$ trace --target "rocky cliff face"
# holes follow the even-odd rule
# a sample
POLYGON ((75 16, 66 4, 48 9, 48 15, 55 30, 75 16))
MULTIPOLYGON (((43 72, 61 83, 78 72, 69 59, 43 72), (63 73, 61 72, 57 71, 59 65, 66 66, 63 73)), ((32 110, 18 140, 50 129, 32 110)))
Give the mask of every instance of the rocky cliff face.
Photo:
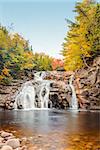
POLYGON ((68 87, 67 86, 64 82, 60 81, 55 81, 57 82, 52 83, 52 86, 50 92, 50 101, 52 101, 52 107, 59 109, 67 109, 69 107, 69 103, 71 99, 71 89, 68 87))
POLYGON ((25 81, 23 80, 13 80, 11 84, 9 85, 0 85, 0 108, 9 109, 13 109, 14 105, 13 106, 15 99, 14 101, 14 96, 15 94, 21 86, 25 81))
MULTIPOLYGON (((69 86, 68 85, 68 81, 70 76, 68 72, 67 74, 63 72, 49 72, 45 78, 45 79, 52 80, 52 83, 50 85, 50 90, 49 99, 52 103, 52 107, 54 108, 61 109, 66 109, 70 106, 69 105, 71 98, 71 90, 69 86), (63 77, 67 76, 66 79, 68 80, 64 80, 63 77)), ((7 109, 12 109, 14 108, 15 96, 18 91, 20 91, 20 89, 23 84, 24 83, 29 80, 31 79, 27 78, 27 80, 15 80, 9 85, 8 86, 0 85, 0 107, 7 109)))
MULTIPOLYGON (((72 92, 69 86, 69 83, 70 77, 73 73, 74 77, 74 81, 73 84, 75 88, 78 102, 79 106, 79 108, 88 109, 100 109, 100 57, 99 57, 95 59, 92 66, 86 69, 82 69, 75 73, 73 72, 56 72, 58 71, 48 72, 45 78, 45 79, 52 80, 53 80, 50 90, 50 94, 49 98, 51 102, 52 100, 52 105, 54 108, 61 109, 66 109, 69 107, 71 99, 72 92)), ((30 80, 30 78, 26 78, 28 79, 19 80, 15 80, 8 86, 0 85, 0 107, 9 109, 13 109, 14 103, 14 97, 15 93, 19 90, 22 84, 28 80, 30 80)), ((34 76, 33 74, 32 77, 34 76)))
POLYGON ((86 69, 83 69, 77 72, 75 76, 76 76, 76 79, 74 83, 76 88, 77 97, 79 102, 79 104, 81 108, 92 109, 100 109, 100 57, 99 57, 95 59, 92 66, 86 69))

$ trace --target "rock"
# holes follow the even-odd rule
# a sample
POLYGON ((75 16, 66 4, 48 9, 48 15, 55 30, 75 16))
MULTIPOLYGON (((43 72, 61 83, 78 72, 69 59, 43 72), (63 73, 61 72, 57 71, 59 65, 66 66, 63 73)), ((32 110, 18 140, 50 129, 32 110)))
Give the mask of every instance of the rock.
POLYGON ((1 150, 12 150, 14 149, 10 146, 6 145, 2 147, 1 150))
POLYGON ((81 139, 77 137, 73 139, 73 142, 79 142, 80 140, 81 139))
MULTIPOLYGON (((74 74, 75 78, 76 79, 72 82, 75 87, 76 92, 78 101, 79 103, 79 107, 85 109, 93 109, 99 106, 100 106, 100 70, 100 57, 98 56, 94 61, 89 68, 82 68, 75 73, 74 72, 60 71, 55 71, 47 72, 47 74, 45 77, 45 79, 49 80, 53 80, 51 84, 50 85, 50 91, 49 100, 50 100, 49 104, 50 108, 52 106, 55 108, 60 109, 67 109, 69 106, 71 98, 71 95, 72 93, 70 88, 68 88, 69 80, 71 75, 74 74), (79 82, 79 86, 76 82, 78 78, 79 82), (88 100, 88 104, 87 102, 88 100), (52 105, 51 104, 52 102, 52 105)), ((18 91, 19 92, 20 89, 23 83, 30 80, 30 79, 33 79, 33 77, 32 78, 28 77, 30 76, 34 76, 35 71, 31 71, 33 72, 27 73, 30 75, 28 76, 22 77, 22 79, 14 80, 12 80, 12 82, 10 86, 2 85, 0 85, 0 107, 4 109, 14 109, 14 105, 15 97, 14 97, 18 91)), ((34 81, 32 84, 35 85, 40 83, 38 81, 38 83, 34 81)), ((22 109, 22 105, 19 105, 19 109, 22 109)), ((38 107, 41 107, 39 106, 41 105, 37 104, 38 107)))
POLYGON ((5 137, 5 139, 6 141, 10 139, 14 139, 16 137, 12 135, 11 136, 5 137))
POLYGON ((27 142, 27 138, 25 137, 21 139, 21 144, 23 147, 26 143, 27 142))
POLYGON ((8 139, 10 140, 6 141, 6 144, 10 146, 14 149, 18 148, 19 146, 20 148, 20 143, 19 139, 8 139))
POLYGON ((21 147, 20 150, 28 150, 27 145, 26 147, 25 145, 21 147))
POLYGON ((1 149, 4 145, 5 147, 5 143, 0 143, 0 147, 1 149))
POLYGON ((0 134, 3 132, 1 129, 0 134))
POLYGON ((4 139, 1 137, 0 138, 0 143, 2 143, 4 139))
POLYGON ((10 105, 10 107, 13 107, 14 103, 11 102, 10 105))
POLYGON ((3 138, 7 137, 12 136, 12 133, 4 132, 4 130, 1 134, 2 139, 3 138))
POLYGON ((32 146, 27 149, 29 150, 41 150, 43 149, 38 149, 37 146, 32 146))

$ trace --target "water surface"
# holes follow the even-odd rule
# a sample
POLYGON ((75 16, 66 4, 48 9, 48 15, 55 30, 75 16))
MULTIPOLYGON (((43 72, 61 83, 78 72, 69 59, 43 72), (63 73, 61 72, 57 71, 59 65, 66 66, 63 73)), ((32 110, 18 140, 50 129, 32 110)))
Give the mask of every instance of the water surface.
POLYGON ((4 129, 8 131, 15 132, 16 135, 20 137, 27 137, 29 138, 31 143, 36 147, 36 150, 65 150, 69 149, 76 150, 83 150, 88 149, 99 150, 99 122, 99 112, 91 111, 92 112, 82 111, 73 111, 69 110, 69 111, 49 110, 40 110, 36 109, 38 110, 31 110, 23 111, 19 110, 9 111, 0 111, 0 129, 4 129))

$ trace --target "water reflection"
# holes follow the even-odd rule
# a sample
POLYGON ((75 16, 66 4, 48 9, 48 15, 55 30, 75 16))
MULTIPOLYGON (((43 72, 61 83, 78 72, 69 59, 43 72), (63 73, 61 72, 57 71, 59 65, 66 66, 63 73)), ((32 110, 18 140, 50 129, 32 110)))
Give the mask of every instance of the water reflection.
MULTIPOLYGON (((63 147, 63 148, 71 144, 68 144, 76 139, 74 138, 79 139, 79 143, 83 144, 83 148, 85 144, 80 142, 87 142, 92 140, 94 142, 98 141, 99 127, 99 112, 75 111, 74 112, 69 110, 69 111, 48 110, 36 110, 24 111, 18 110, 20 111, 1 111, 0 114, 0 128, 3 129, 8 129, 13 131, 14 130, 19 131, 17 132, 20 136, 24 135, 23 136, 31 137, 30 136, 34 137, 32 142, 38 146, 38 148, 44 145, 45 147, 49 140, 50 145, 48 150, 53 149, 57 150, 61 150, 60 148, 63 147), (43 136, 38 136, 41 135, 43 136)), ((97 143, 92 143, 95 145, 97 145, 97 143)), ((46 150, 46 146, 45 149, 46 150)))
POLYGON ((78 132, 85 131, 98 130, 99 128, 98 121, 99 123, 99 113, 97 112, 82 112, 74 111, 76 112, 70 111, 66 111, 48 110, 32 110, 28 111, 1 111, 0 114, 0 127, 2 127, 4 125, 10 126, 14 124, 20 126, 20 128, 29 128, 34 131, 35 130, 40 133, 41 132, 50 132, 53 130, 57 131, 78 132))

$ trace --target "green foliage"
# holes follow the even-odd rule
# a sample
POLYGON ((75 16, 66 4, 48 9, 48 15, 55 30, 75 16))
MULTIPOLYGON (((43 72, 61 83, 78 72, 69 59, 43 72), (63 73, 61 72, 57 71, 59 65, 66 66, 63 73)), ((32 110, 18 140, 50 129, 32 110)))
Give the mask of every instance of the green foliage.
POLYGON ((13 34, 10 34, 6 28, 7 27, 4 27, 0 26, 0 82, 2 83, 9 84, 13 78, 20 78, 24 71, 28 69, 29 70, 34 69, 38 71, 47 70, 52 70, 52 58, 47 55, 46 55, 43 53, 37 54, 39 53, 33 54, 32 49, 33 48, 29 46, 29 42, 22 37, 22 36, 17 33, 13 34))
POLYGON ((69 31, 66 38, 65 37, 65 41, 63 44, 63 49, 62 53, 64 57, 65 67, 66 70, 75 70, 80 68, 84 66, 88 66, 87 63, 87 61, 95 55, 96 56, 100 51, 100 20, 100 5, 95 3, 93 0, 83 0, 83 2, 81 3, 77 3, 75 8, 75 12, 77 12, 77 15, 75 19, 75 23, 74 23, 71 21, 67 20, 68 23, 70 23, 69 27, 69 31))
POLYGON ((52 70, 52 58, 47 55, 46 55, 43 53, 37 54, 39 53, 35 53, 34 56, 34 61, 33 61, 35 65, 35 70, 40 71, 52 70))
POLYGON ((100 55, 100 4, 97 4, 96 8, 95 13, 93 16, 91 20, 91 23, 88 28, 88 35, 85 37, 90 41, 91 47, 91 53, 92 57, 96 57, 99 53, 100 55))

